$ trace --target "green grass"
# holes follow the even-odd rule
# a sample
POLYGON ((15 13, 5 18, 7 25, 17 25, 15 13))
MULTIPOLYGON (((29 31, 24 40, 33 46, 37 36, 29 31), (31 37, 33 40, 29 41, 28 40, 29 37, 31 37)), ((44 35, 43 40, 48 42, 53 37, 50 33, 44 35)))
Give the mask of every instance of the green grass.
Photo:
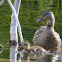
MULTIPOLYGON (((60 35, 62 39, 62 31, 61 33, 62 29, 62 15, 61 17, 62 13, 60 10, 58 11, 60 12, 55 11, 57 12, 54 11, 59 9, 57 9, 56 10, 56 6, 54 10, 54 7, 52 7, 52 9, 50 9, 51 7, 47 7, 47 5, 51 4, 47 2, 47 4, 43 5, 42 10, 44 6, 45 8, 45 9, 41 11, 40 12, 41 8, 40 10, 40 5, 41 3, 44 4, 44 1, 41 1, 43 2, 36 0, 35 2, 34 0, 32 1, 22 0, 22 3, 20 7, 19 17, 20 23, 22 27, 22 29, 24 40, 28 41, 28 42, 32 43, 32 39, 34 35, 35 32, 38 28, 39 27, 42 25, 46 25, 46 22, 38 23, 36 23, 36 19, 37 20, 41 17, 42 13, 46 10, 50 10, 49 9, 53 11, 54 15, 55 13, 56 20, 55 29, 60 35)), ((0 42, 8 42, 10 38, 10 32, 9 34, 10 28, 11 18, 10 17, 12 12, 10 7, 8 3, 7 2, 6 0, 5 3, 1 6, 0 7, 0 42)), ((14 2, 14 0, 10 0, 13 2, 14 2)), ((46 4, 46 1, 45 2, 46 4)))

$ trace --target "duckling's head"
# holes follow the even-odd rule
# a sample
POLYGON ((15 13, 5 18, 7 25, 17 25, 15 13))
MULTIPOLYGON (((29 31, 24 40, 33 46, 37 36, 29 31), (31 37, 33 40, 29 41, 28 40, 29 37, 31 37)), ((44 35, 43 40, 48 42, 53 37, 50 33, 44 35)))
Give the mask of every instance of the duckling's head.
POLYGON ((30 47, 30 43, 28 42, 24 42, 22 45, 25 50, 28 50, 30 47))
POLYGON ((49 11, 46 11, 44 12, 42 17, 38 20, 35 22, 44 21, 42 20, 47 20, 48 21, 47 26, 54 26, 55 20, 55 18, 53 12, 48 10, 49 11))

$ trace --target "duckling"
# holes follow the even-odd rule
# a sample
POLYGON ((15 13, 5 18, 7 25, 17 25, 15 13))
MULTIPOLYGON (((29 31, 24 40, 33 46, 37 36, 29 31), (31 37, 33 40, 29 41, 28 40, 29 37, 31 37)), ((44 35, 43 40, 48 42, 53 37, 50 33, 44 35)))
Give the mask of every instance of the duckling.
MULTIPOLYGON (((52 51, 59 51, 60 49, 61 44, 61 40, 60 36, 57 32, 56 33, 54 29, 55 19, 53 12, 49 11, 45 11, 43 14, 43 15, 40 19, 35 22, 37 22, 45 20, 47 20, 47 24, 44 30, 43 31, 44 32, 39 33, 41 34, 35 35, 34 36, 33 41, 34 45, 43 47, 44 49, 52 51)), ((39 32, 39 28, 37 32, 36 34, 39 32)), ((42 32, 42 28, 41 30, 42 32)))
POLYGON ((39 46, 31 46, 30 48, 30 43, 28 42, 24 42, 22 45, 25 51, 28 53, 35 54, 33 53, 38 54, 40 54, 45 52, 47 51, 43 48, 39 46))

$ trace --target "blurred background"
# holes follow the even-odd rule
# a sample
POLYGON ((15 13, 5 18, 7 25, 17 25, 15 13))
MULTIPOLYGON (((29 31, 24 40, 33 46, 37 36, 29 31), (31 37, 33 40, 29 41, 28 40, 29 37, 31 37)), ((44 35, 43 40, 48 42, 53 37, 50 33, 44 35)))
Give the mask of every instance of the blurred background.
MULTIPOLYGON (((37 20, 41 17, 43 12, 47 10, 49 10, 53 12, 55 16, 55 22, 56 20, 55 25, 55 31, 59 33, 61 38, 62 38, 62 0, 22 0, 22 2, 20 8, 19 15, 19 19, 22 29, 23 36, 25 43, 26 41, 30 42, 31 45, 33 45, 33 44, 32 40, 35 32, 41 25, 46 25, 47 22, 45 21, 38 23, 36 23, 36 19, 37 20)), ((11 17, 12 11, 7 1, 6 0, 2 6, 0 6, 0 44, 2 44, 4 48, 3 52, 0 54, 0 58, 9 59, 9 49, 8 42, 10 38, 10 31, 11 17)), ((14 2, 14 0, 10 0, 12 1, 13 4, 14 2)), ((19 41, 20 43, 20 39, 18 39, 19 41)))

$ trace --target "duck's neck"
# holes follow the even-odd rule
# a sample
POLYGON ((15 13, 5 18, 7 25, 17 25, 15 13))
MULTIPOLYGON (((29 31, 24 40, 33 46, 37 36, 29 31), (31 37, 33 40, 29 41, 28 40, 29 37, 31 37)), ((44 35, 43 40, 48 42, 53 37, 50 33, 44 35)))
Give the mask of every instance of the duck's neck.
POLYGON ((53 14, 50 19, 49 21, 48 19, 47 26, 48 27, 49 27, 52 28, 50 27, 54 28, 55 20, 55 18, 53 14))

